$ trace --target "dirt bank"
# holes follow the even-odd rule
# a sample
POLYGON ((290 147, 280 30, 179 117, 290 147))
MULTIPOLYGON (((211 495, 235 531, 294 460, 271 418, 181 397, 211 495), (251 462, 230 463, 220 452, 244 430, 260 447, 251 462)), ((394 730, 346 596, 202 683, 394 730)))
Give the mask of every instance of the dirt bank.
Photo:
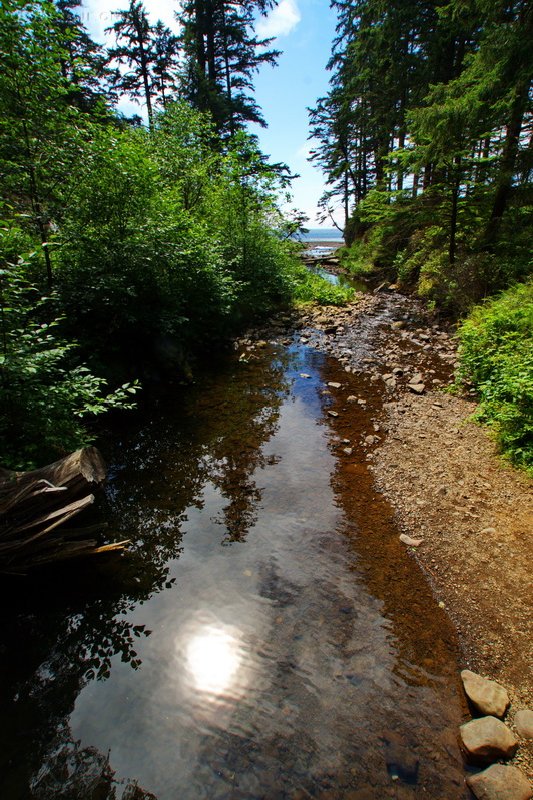
MULTIPOLYGON (((355 370, 358 334, 377 314, 381 319, 376 329, 371 356, 362 359, 374 390, 382 394, 381 412, 375 421, 382 432, 368 456, 377 486, 393 506, 401 530, 423 543, 411 552, 426 573, 437 597, 444 605, 458 629, 465 653, 465 666, 505 684, 513 701, 508 718, 511 724, 517 710, 533 706, 533 604, 532 600, 533 530, 533 494, 531 480, 502 462, 487 431, 469 420, 476 406, 472 400, 456 397, 444 391, 451 382, 456 358, 453 330, 446 329, 417 302, 395 293, 364 298, 360 310, 317 312, 313 320, 330 333, 327 349, 355 370), (335 331, 330 320, 338 319, 342 326, 335 331)), ((533 742, 523 741, 515 761, 533 778, 533 742)))

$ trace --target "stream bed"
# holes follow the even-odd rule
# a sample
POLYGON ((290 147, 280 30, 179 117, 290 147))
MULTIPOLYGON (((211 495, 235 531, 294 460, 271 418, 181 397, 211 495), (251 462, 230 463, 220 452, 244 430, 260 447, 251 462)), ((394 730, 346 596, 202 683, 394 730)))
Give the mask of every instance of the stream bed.
POLYGON ((464 712, 457 679, 460 658, 454 631, 416 565, 399 541, 391 510, 375 489, 357 439, 361 410, 357 403, 339 417, 331 415, 331 382, 342 384, 345 394, 362 393, 361 377, 346 374, 333 358, 295 338, 290 345, 264 343, 251 354, 228 356, 190 387, 181 387, 154 405, 150 416, 101 446, 110 466, 105 512, 113 538, 131 538, 133 555, 119 564, 113 562, 10 586, 2 604, 2 709, 0 795, 4 800, 149 800, 233 800, 426 798, 449 800, 468 797, 456 733, 464 712))

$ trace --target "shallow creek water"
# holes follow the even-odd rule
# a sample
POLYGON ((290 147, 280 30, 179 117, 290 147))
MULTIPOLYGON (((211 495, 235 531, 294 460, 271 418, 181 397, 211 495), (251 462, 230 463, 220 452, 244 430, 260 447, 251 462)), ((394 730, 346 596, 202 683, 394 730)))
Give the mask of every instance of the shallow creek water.
POLYGON ((2 604, 2 710, 0 796, 6 800, 33 798, 200 800, 308 798, 367 800, 382 798, 464 798, 464 770, 455 738, 462 711, 457 682, 457 647, 451 627, 412 559, 400 543, 389 508, 373 488, 364 457, 353 438, 361 427, 360 407, 331 418, 327 381, 342 381, 344 393, 361 391, 360 378, 340 372, 336 362, 317 350, 295 343, 289 347, 268 345, 246 360, 230 357, 191 387, 179 389, 157 405, 151 417, 102 447, 110 464, 106 514, 114 536, 132 539, 134 554, 122 564, 96 567, 10 588, 10 605, 2 604))

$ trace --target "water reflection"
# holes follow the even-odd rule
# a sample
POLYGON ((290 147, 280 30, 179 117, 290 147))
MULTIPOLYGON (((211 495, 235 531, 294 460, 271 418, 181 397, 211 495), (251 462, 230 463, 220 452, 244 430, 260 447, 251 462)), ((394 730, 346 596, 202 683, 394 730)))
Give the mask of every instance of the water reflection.
POLYGON ((371 526, 363 529, 369 550, 353 547, 363 528, 339 495, 340 483, 333 478, 338 462, 330 431, 322 416, 325 357, 303 347, 273 359, 268 351, 254 364, 235 364, 202 382, 119 443, 108 505, 121 538, 135 536, 139 571, 130 575, 131 585, 102 600, 95 620, 82 592, 76 610, 59 601, 55 610, 36 601, 9 646, 14 652, 18 642, 22 673, 8 675, 5 684, 11 700, 5 732, 16 729, 12 746, 0 740, 10 757, 0 770, 0 795, 7 800, 62 797, 45 777, 72 763, 73 780, 87 789, 69 797, 93 797, 82 766, 87 761, 113 774, 109 784, 99 783, 99 800, 125 800, 134 796, 125 786, 135 780, 162 800, 235 800, 358 797, 431 797, 436 800, 461 798, 459 756, 450 728, 457 720, 457 709, 442 661, 454 657, 438 647, 434 664, 423 663, 433 631, 421 637, 432 602, 415 582, 403 582, 394 597, 421 598, 428 608, 412 626, 403 626, 388 608, 389 582, 400 579, 382 539, 371 560, 371 526), (87 658, 102 657, 108 680, 88 682, 87 658), (22 636, 30 617, 43 639, 36 649, 22 636), (131 651, 120 645, 126 632, 136 642, 131 651), (408 774, 416 787, 400 786, 395 779, 408 774), (80 758, 67 756, 77 740, 80 758), (64 633, 65 615, 69 618, 68 647, 64 633), (420 636, 425 646, 419 650, 411 642, 420 636), (120 659, 129 654, 136 670, 120 659), (137 637, 143 626, 153 634, 137 637))
MULTIPOLYGON (((191 682, 195 689, 200 692, 215 695, 231 694, 231 687, 236 682, 242 659, 239 640, 228 628, 212 626, 200 627, 189 639, 185 646, 187 669, 190 675, 191 682)), ((178 639, 177 647, 181 654, 183 643, 178 639)), ((242 679, 238 682, 242 687, 242 679)))

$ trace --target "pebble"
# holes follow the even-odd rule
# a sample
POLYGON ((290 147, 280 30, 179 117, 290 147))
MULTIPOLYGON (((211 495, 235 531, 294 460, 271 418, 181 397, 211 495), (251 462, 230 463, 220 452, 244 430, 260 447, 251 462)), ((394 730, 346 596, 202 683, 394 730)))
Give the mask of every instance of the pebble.
POLYGON ((424 539, 415 539, 406 534, 402 533, 399 538, 401 542, 411 547, 418 547, 423 543, 424 539))
POLYGON ((330 417, 336 418, 340 415, 338 413, 332 410, 328 410, 328 412, 327 412, 330 417))

